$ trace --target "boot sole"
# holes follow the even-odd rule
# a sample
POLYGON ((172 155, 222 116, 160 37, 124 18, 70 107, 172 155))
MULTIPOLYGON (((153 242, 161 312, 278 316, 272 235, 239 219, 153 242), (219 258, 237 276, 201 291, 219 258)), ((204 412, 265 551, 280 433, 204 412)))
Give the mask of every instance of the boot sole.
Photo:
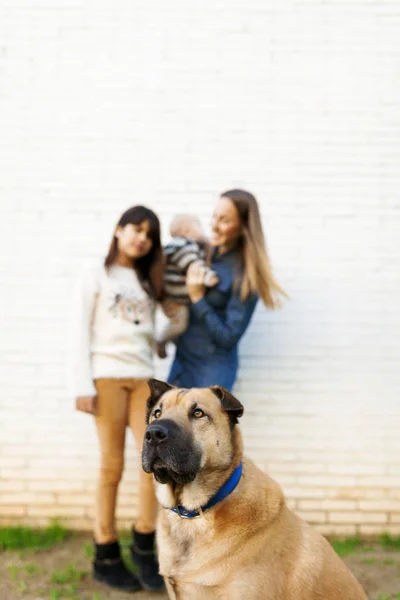
MULTIPOLYGON (((139 580, 140 584, 145 591, 148 591, 156 593, 166 593, 166 587, 164 581, 163 582, 160 586, 156 587, 152 586, 147 583, 141 578, 140 574, 135 572, 135 577, 139 580)), ((139 570, 138 564, 140 560, 140 555, 138 558, 135 554, 131 548, 131 557, 132 561, 136 566, 139 570)))
POLYGON ((148 591, 156 593, 165 593, 166 591, 166 587, 164 583, 161 587, 154 587, 150 586, 143 581, 142 579, 138 578, 140 583, 140 584, 145 591, 148 591))
POLYGON ((127 592, 136 592, 141 590, 142 588, 141 583, 138 581, 137 585, 134 587, 132 586, 126 587, 114 585, 112 584, 100 575, 96 573, 94 573, 94 579, 104 584, 113 589, 114 589, 127 592))

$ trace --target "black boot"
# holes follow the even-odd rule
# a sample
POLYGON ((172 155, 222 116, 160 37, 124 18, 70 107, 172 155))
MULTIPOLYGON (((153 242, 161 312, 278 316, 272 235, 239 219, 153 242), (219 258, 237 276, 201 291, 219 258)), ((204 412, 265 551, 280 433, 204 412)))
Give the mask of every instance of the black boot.
POLYGON ((137 532, 133 529, 133 545, 131 548, 132 559, 138 569, 138 578, 143 588, 148 591, 165 592, 165 586, 163 578, 159 573, 159 566, 155 551, 155 533, 143 534, 137 532))
POLYGON ((93 570, 94 578, 104 583, 113 588, 129 592, 139 591, 142 588, 138 580, 125 566, 121 557, 119 542, 114 542, 106 544, 95 544, 95 559, 93 563, 93 570))

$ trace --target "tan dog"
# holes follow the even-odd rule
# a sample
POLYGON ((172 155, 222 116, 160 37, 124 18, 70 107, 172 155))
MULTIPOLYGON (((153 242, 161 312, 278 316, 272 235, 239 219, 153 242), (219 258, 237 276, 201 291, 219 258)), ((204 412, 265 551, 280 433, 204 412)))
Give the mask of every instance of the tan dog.
POLYGON ((248 459, 242 457, 242 438, 236 422, 243 413, 243 405, 227 391, 217 386, 204 389, 177 389, 156 380, 149 380, 151 395, 148 401, 148 427, 145 434, 142 456, 143 469, 153 473, 157 482, 157 496, 162 505, 157 532, 159 550, 160 572, 164 576, 170 598, 176 600, 366 600, 364 592, 351 573, 322 536, 287 508, 283 494, 278 484, 259 469, 248 459), (204 508, 222 486, 222 499, 216 498, 217 502, 210 508, 204 508), (184 518, 190 516, 200 513, 200 518, 184 518), (244 469, 240 475, 241 461, 244 469))

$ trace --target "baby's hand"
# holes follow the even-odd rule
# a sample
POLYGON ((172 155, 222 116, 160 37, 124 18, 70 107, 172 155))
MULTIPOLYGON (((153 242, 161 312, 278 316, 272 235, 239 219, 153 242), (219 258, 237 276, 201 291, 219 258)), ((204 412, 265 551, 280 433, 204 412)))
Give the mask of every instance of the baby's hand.
POLYGON ((207 273, 204 280, 204 284, 208 287, 213 287, 218 284, 219 280, 219 278, 217 274, 213 272, 209 273, 207 273))

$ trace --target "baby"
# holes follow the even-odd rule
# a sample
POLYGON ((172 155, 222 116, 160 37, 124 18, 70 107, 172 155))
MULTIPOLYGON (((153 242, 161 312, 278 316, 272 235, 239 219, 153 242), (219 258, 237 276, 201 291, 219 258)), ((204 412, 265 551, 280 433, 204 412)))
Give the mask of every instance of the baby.
POLYGON ((157 351, 160 358, 166 358, 165 343, 182 335, 188 326, 190 301, 186 287, 186 275, 189 265, 196 260, 202 262, 206 269, 204 284, 208 287, 213 287, 218 283, 219 279, 216 273, 206 265, 208 244, 205 238, 200 221, 196 216, 188 214, 179 214, 173 220, 170 227, 171 241, 164 249, 166 260, 164 279, 164 286, 165 298, 173 303, 174 318, 165 325, 157 339, 157 351))

